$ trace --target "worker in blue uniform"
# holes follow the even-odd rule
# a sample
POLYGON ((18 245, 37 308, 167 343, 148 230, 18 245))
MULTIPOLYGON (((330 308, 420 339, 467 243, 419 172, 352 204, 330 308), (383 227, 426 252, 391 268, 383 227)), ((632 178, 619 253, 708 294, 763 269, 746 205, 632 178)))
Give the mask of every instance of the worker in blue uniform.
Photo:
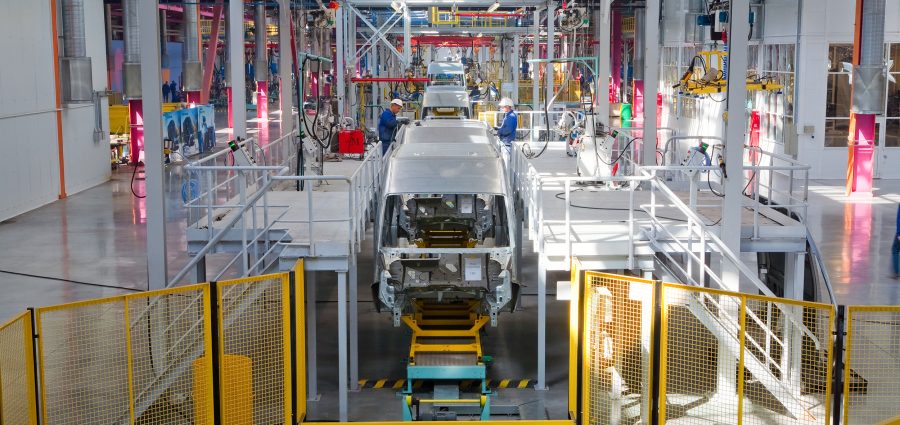
POLYGON ((507 97, 501 99, 499 105, 501 110, 504 114, 500 127, 494 127, 500 139, 505 156, 508 158, 511 151, 511 145, 516 136, 517 124, 517 115, 513 108, 513 103, 511 99, 507 97))
POLYGON ((896 280, 896 279, 900 279, 900 206, 898 206, 896 229, 892 245, 892 269, 893 273, 892 278, 896 280))
POLYGON ((399 99, 392 99, 389 109, 384 110, 379 118, 378 129, 379 139, 382 145, 382 153, 386 154, 393 140, 398 123, 397 115, 403 107, 403 102, 399 99))

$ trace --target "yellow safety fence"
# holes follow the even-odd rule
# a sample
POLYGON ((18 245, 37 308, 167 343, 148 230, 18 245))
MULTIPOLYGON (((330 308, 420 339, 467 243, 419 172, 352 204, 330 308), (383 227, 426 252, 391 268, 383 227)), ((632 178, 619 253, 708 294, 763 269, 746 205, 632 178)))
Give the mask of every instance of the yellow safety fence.
POLYGON ((832 305, 765 297, 675 284, 664 283, 662 294, 660 396, 660 417, 662 424, 669 419, 681 423, 741 423, 767 424, 777 417, 786 423, 799 424, 830 424, 832 393, 831 363, 833 356, 831 337, 834 327, 835 311, 832 305))
POLYGON ((844 424, 900 424, 900 306, 850 306, 848 310, 847 339, 847 355, 844 371, 844 424))
POLYGON ((217 411, 224 424, 287 424, 305 417, 305 390, 301 385, 305 355, 303 314, 303 267, 300 261, 295 271, 165 289, 39 308, 16 317, 0 327, 0 418, 2 424, 35 424, 39 415, 43 424, 72 423, 89 424, 112 423, 158 424, 213 423, 217 411))
MULTIPOLYGON (((578 260, 573 258, 570 305, 569 420, 535 421, 545 425, 647 423, 707 424, 830 424, 833 407, 843 407, 843 424, 897 424, 900 411, 900 307, 849 307, 845 343, 844 398, 832 407, 832 362, 836 358, 834 334, 838 321, 834 306, 746 294, 583 270, 578 260)), ((175 424, 198 423, 261 424, 300 423, 306 418, 303 262, 292 272, 201 284, 45 307, 22 313, 0 327, 0 422, 9 424, 105 423, 175 424)))
MULTIPOLYGON (((585 424, 647 423, 722 424, 831 424, 833 340, 836 312, 832 305, 756 296, 583 270, 577 259, 572 259, 570 327, 570 374, 569 389, 570 417, 580 417, 585 424)), ((870 332, 885 337, 878 353, 873 350, 860 354, 873 365, 872 372, 886 383, 882 392, 871 394, 857 415, 869 415, 865 421, 846 422, 871 424, 900 415, 900 379, 896 368, 900 352, 900 306, 891 318, 881 317, 870 321, 881 327, 870 332), (884 330, 896 325, 892 339, 884 330)))
POLYGON ((0 325, 0 424, 36 424, 36 401, 34 379, 34 366, 32 330, 32 314, 29 310, 0 325))

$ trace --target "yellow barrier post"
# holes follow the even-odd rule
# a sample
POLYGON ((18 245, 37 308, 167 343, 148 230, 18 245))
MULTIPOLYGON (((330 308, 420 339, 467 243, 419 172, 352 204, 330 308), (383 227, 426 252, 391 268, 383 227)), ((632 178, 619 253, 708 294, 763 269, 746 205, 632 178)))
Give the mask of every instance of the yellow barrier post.
POLYGON ((569 419, 576 420, 580 417, 581 413, 578 408, 578 382, 579 358, 584 358, 579 351, 580 331, 580 320, 582 313, 580 308, 581 304, 581 264, 577 257, 572 257, 570 270, 571 270, 570 280, 571 290, 569 320, 569 372, 568 405, 569 419))
POLYGON ((844 371, 843 423, 900 424, 900 369, 897 364, 897 360, 900 356, 900 306, 850 306, 848 310, 846 348, 844 371))
POLYGON ((622 421, 637 420, 649 421, 651 401, 650 391, 643 383, 650 382, 650 365, 653 357, 652 340, 652 323, 654 299, 652 280, 587 271, 584 275, 582 308, 584 312, 583 331, 582 408, 581 422, 591 424, 617 423, 622 421), (628 392, 639 394, 641 407, 634 418, 626 417, 625 396, 628 392), (650 347, 650 354, 643 353, 642 346, 650 347))
POLYGON ((0 325, 0 382, 0 424, 37 424, 37 410, 34 380, 34 368, 32 330, 32 311, 26 311, 0 325))
POLYGON ((254 424, 280 424, 292 416, 291 407, 290 325, 289 321, 290 307, 289 291, 290 274, 286 272, 217 282, 217 299, 221 307, 218 311, 222 383, 223 389, 223 421, 227 422, 248 420, 254 424))
POLYGON ((293 312, 295 319, 292 334, 294 338, 293 344, 294 348, 294 362, 296 374, 294 381, 294 386, 296 389, 295 400, 296 410, 295 419, 297 423, 305 421, 306 417, 306 400, 307 396, 306 389, 306 337, 305 333, 306 327, 306 320, 304 312, 305 300, 305 266, 303 260, 299 259, 294 268, 294 307, 293 312))

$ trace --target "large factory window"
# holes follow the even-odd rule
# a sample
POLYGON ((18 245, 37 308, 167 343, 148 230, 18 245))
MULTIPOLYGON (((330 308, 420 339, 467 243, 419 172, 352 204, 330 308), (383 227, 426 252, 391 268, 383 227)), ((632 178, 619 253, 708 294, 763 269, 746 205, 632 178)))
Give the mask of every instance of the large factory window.
POLYGON ((760 112, 761 118, 761 141, 768 144, 774 143, 781 144, 785 143, 784 136, 786 128, 791 128, 793 123, 795 51, 795 44, 776 44, 760 46, 750 50, 751 70, 753 60, 758 58, 757 74, 765 76, 772 76, 785 87, 778 92, 768 91, 759 91, 755 92, 754 108, 760 112))
POLYGON ((897 81, 900 81, 900 44, 890 44, 888 51, 888 56, 889 60, 893 61, 890 71, 890 75, 894 81, 888 81, 887 85, 885 121, 886 128, 885 137, 885 147, 900 148, 900 86, 897 81))
POLYGON ((851 88, 848 72, 844 70, 843 63, 852 61, 853 44, 831 44, 829 48, 829 70, 827 80, 825 133, 825 147, 846 147, 848 142, 849 127, 850 121, 851 88))

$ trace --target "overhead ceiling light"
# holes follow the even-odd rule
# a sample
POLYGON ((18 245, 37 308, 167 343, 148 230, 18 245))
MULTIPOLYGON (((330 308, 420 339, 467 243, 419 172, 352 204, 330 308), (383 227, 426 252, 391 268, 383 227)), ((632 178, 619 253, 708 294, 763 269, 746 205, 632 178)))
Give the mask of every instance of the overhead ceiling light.
POLYGON ((487 10, 488 14, 489 13, 496 11, 500 6, 500 4, 499 0, 496 0, 487 10))

